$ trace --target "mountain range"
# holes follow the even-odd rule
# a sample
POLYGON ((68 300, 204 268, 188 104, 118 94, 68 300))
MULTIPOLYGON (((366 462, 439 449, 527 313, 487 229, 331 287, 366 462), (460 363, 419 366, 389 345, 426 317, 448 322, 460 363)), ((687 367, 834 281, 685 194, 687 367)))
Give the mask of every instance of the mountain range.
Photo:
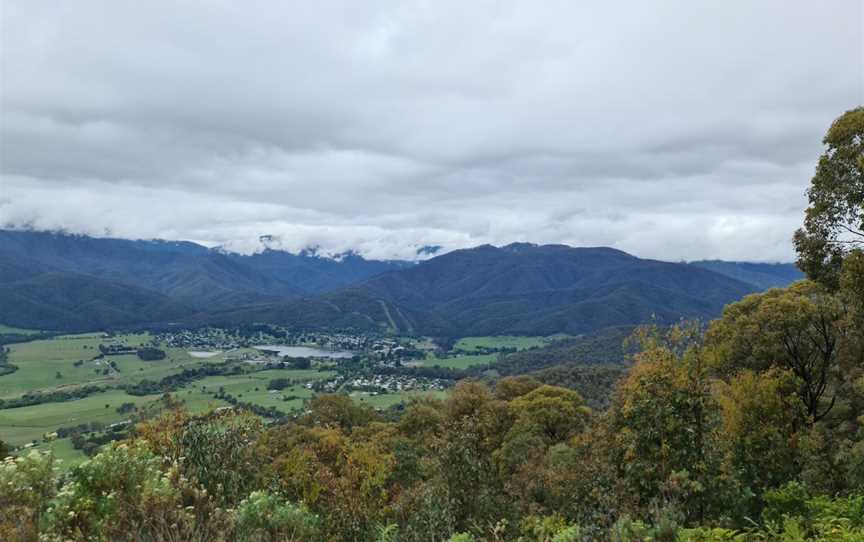
POLYGON ((581 334, 612 326, 637 324, 653 318, 665 323, 682 318, 709 318, 717 315, 724 304, 768 287, 783 286, 802 276, 792 265, 715 261, 673 263, 639 258, 616 249, 516 243, 501 247, 486 245, 446 253, 421 262, 367 260, 352 252, 335 259, 268 249, 252 255, 234 254, 188 242, 109 239, 48 232, 0 230, 0 323, 20 327, 73 331, 107 328, 269 322, 309 329, 345 328, 443 336, 506 334, 545 335, 556 333, 581 334))

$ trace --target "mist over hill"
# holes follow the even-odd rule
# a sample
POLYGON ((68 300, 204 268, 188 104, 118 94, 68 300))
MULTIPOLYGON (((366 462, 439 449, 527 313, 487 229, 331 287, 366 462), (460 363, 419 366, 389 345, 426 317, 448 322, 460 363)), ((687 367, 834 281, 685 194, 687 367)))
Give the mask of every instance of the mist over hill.
POLYGON ((800 275, 790 264, 773 265, 715 261, 684 264, 642 259, 616 249, 516 243, 501 247, 486 245, 450 252, 419 263, 369 260, 351 252, 336 259, 269 249, 250 255, 233 254, 189 242, 109 239, 44 232, 0 230, 0 322, 10 325, 69 331, 121 326, 145 326, 172 323, 186 325, 223 324, 254 321, 278 323, 307 329, 342 328, 444 336, 503 334, 545 335, 562 332, 580 334, 611 326, 638 324, 652 318, 662 321, 716 316, 724 304, 767 287, 787 284, 800 275))
POLYGON ((387 272, 320 298, 228 311, 220 315, 221 322, 240 322, 244 320, 278 321, 308 325, 312 314, 334 311, 343 319, 350 313, 357 323, 368 329, 450 336, 509 334, 519 335, 582 334, 612 326, 633 325, 653 319, 662 322, 672 322, 681 318, 710 318, 717 315, 725 304, 762 289, 757 285, 695 266, 642 259, 612 248, 576 248, 560 245, 537 245, 520 243, 499 247, 487 245, 450 252, 405 269, 387 272), (365 299, 370 311, 354 310, 359 299, 365 299))

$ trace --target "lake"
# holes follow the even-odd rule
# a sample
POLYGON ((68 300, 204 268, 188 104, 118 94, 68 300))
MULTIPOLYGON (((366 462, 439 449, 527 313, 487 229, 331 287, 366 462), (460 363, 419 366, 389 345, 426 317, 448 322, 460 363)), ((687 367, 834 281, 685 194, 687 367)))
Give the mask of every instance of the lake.
POLYGON ((354 354, 348 351, 332 351, 302 346, 266 345, 262 346, 254 346, 257 350, 276 352, 282 357, 299 358, 351 358, 354 354))
POLYGON ((188 351, 187 354, 194 358, 208 358, 216 356, 222 353, 222 351, 188 351))

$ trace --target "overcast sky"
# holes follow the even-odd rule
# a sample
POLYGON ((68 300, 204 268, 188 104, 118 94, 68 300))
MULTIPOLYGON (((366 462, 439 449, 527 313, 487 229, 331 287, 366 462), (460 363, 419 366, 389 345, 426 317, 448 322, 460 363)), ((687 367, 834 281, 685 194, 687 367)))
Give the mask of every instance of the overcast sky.
POLYGON ((287 250, 316 245, 331 253, 353 248, 370 257, 413 257, 418 246, 442 245, 445 249, 517 241, 613 246, 641 256, 670 260, 712 258, 768 261, 793 259, 790 237, 802 219, 809 184, 825 130, 841 112, 864 103, 864 17, 861 0, 551 2, 472 2, 88 1, 1 0, 0 224, 123 237, 185 239, 255 251, 259 234, 277 235, 287 250))

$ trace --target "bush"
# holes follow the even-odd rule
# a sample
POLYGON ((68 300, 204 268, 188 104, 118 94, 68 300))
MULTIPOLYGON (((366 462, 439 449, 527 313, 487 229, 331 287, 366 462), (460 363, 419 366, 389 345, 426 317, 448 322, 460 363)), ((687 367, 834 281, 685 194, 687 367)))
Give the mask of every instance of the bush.
POLYGON ((48 512, 50 534, 62 540, 118 540, 128 538, 131 533, 146 539, 154 537, 155 531, 177 522, 176 514, 183 512, 180 493, 160 467, 163 462, 140 443, 131 445, 123 444, 111 444, 92 459, 83 463, 71 472, 69 481, 63 487, 48 512))
POLYGON ((276 495, 263 491, 257 491, 252 493, 240 503, 236 511, 236 530, 238 540, 246 542, 283 541, 310 541, 319 540, 319 519, 304 506, 292 503, 276 495))
POLYGON ((281 390, 291 386, 291 382, 290 379, 284 378, 276 378, 272 379, 268 382, 267 389, 270 390, 281 390))
POLYGON ((166 358, 166 354, 163 350, 153 347, 142 347, 137 350, 137 355, 141 360, 148 361, 156 361, 161 360, 166 358))
POLYGON ((32 451, 28 455, 15 458, 11 456, 0 462, 0 540, 37 540, 41 518, 48 506, 49 500, 55 495, 56 481, 53 455, 32 451))

